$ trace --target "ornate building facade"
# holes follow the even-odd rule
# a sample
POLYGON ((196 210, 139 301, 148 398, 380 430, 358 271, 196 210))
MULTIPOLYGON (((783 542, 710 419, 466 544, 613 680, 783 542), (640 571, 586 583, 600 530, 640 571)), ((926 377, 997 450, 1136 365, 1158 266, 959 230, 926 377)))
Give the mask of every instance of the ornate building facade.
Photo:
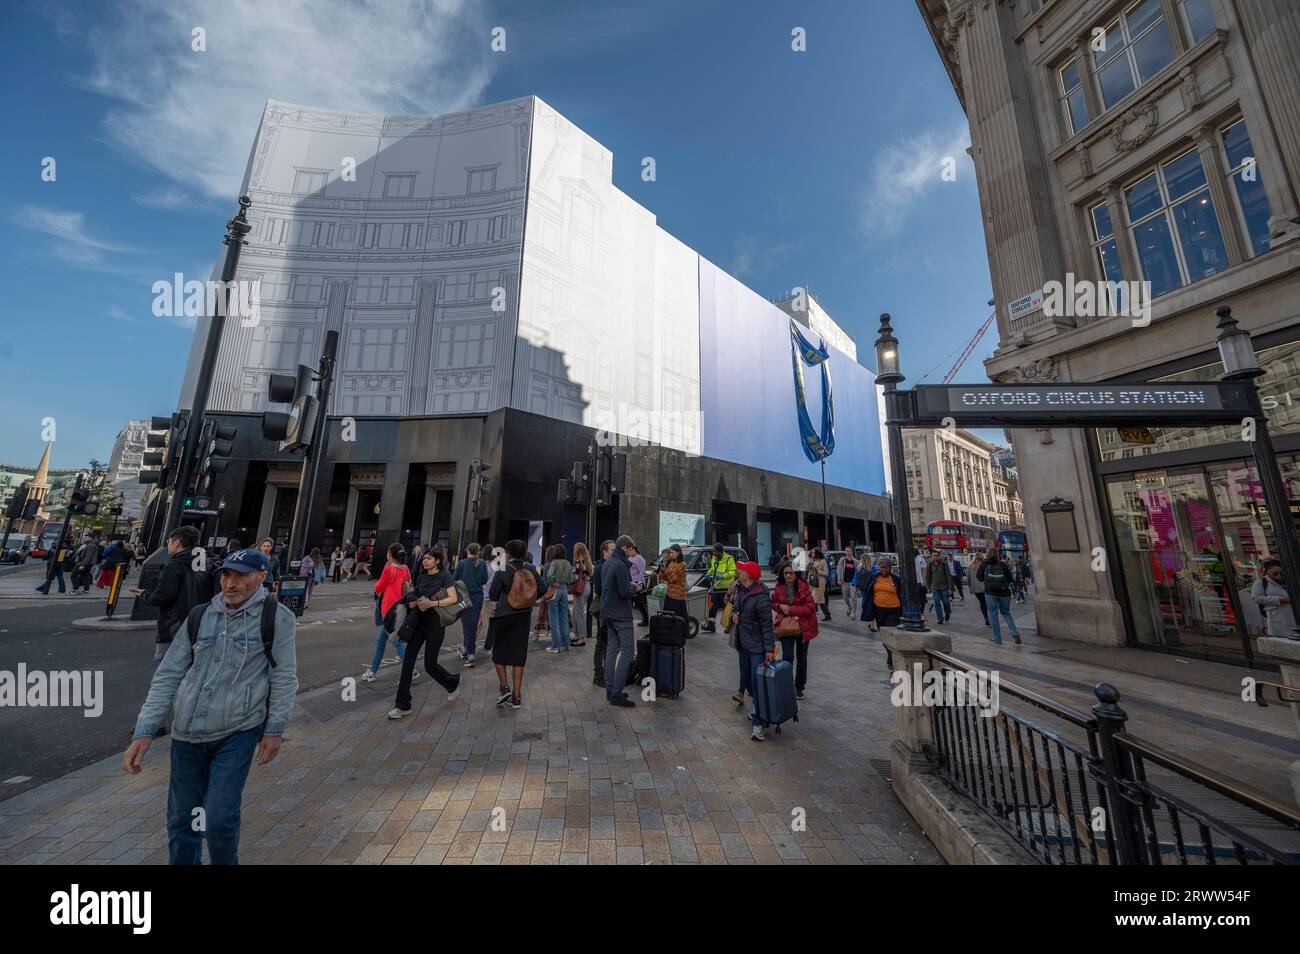
MULTIPOLYGON (((999 346, 985 369, 998 382, 1104 382, 1218 379, 1215 310, 1224 304, 1253 336, 1266 374, 1260 381, 1289 487, 1300 492, 1300 416, 1294 409, 1300 382, 1300 107, 1300 5, 1286 0, 917 0, 968 118, 997 312, 999 346), (1145 282, 1151 309, 1140 318, 1042 308, 1045 285, 1072 282, 1145 282)), ((1044 634, 1250 663, 1263 622, 1248 594, 1260 561, 1271 554, 1271 527, 1247 446, 1234 428, 1164 428, 1154 417, 1144 428, 1011 430, 1037 583, 1038 627, 1044 634), (1056 530, 1072 519, 1076 533, 1047 534, 1046 504, 1056 530)))

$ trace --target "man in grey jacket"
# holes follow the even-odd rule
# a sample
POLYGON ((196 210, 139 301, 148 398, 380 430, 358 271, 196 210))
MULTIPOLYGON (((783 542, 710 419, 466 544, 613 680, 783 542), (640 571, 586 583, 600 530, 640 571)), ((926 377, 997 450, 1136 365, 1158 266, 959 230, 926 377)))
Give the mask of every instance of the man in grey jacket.
POLYGON ((631 536, 623 535, 617 539, 610 555, 601 566, 600 607, 601 620, 608 630, 608 641, 606 649, 604 678, 608 703, 620 707, 634 707, 635 703, 628 697, 625 689, 628 673, 635 660, 636 652, 633 622, 632 601, 634 590, 631 580, 631 557, 635 551, 635 544, 631 536))
POLYGON ((269 566, 268 558, 258 550, 240 550, 227 556, 220 569, 220 592, 180 626, 155 674, 122 765, 127 773, 137 774, 157 728, 167 720, 172 724, 168 818, 170 864, 201 864, 203 836, 206 832, 211 864, 237 864, 242 793, 254 755, 261 766, 276 757, 297 690, 295 635, 296 621, 292 611, 275 601, 263 586, 269 566), (274 625, 269 656, 263 635, 263 615, 274 625))
POLYGON ((1253 586, 1251 592, 1251 598, 1263 611, 1266 621, 1266 631, 1269 636, 1289 637, 1295 625, 1294 613, 1286 586, 1280 561, 1273 559, 1265 561, 1260 568, 1260 576, 1253 586))

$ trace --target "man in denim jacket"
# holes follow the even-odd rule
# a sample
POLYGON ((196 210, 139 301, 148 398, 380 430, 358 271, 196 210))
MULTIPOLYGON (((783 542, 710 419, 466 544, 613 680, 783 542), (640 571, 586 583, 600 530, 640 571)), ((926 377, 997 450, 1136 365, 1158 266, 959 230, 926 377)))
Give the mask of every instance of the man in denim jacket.
POLYGON ((265 653, 261 631, 262 602, 275 599, 263 586, 270 562, 259 550, 240 550, 227 556, 220 569, 220 592, 211 599, 197 627, 197 637, 192 643, 186 623, 180 627, 155 673, 122 766, 128 773, 137 774, 157 728, 170 720, 172 729, 168 823, 170 864, 200 864, 204 832, 207 837, 212 864, 237 864, 242 792, 256 749, 257 765, 268 764, 277 754, 297 689, 295 637, 296 620, 289 608, 275 603, 273 666, 265 653))

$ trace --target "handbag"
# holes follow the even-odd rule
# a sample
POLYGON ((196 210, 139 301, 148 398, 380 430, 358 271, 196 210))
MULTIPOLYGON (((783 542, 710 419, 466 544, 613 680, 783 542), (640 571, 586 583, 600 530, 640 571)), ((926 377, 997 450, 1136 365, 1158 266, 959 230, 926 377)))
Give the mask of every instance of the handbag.
POLYGON ((454 588, 457 598, 457 602, 449 606, 437 606, 436 610, 440 620, 445 627, 457 622, 470 605, 470 599, 467 587, 462 581, 455 581, 454 588))
POLYGON ((785 615, 776 625, 774 631, 775 635, 779 638, 802 636, 802 630, 798 619, 792 615, 785 615))
POLYGON ((724 630, 728 630, 732 627, 734 612, 734 605, 731 601, 727 601, 724 605, 721 615, 720 624, 724 630))
POLYGON ((585 588, 587 577, 585 571, 580 571, 570 589, 570 591, 573 595, 578 596, 582 594, 585 588))

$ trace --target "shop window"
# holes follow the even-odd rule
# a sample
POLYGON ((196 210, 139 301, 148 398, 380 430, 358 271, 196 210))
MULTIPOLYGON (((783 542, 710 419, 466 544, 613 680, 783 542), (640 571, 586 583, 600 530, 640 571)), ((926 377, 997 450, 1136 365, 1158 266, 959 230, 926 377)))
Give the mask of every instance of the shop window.
MULTIPOLYGON (((1300 340, 1262 350, 1258 356, 1264 375, 1256 380, 1267 415, 1270 432, 1274 435, 1300 433, 1300 340)), ((1108 461, 1153 455, 1241 441, 1241 426, 1233 424, 1168 427, 1147 427, 1153 443, 1125 444, 1116 428, 1101 428, 1096 430, 1100 460, 1108 461)), ((1155 383, 1174 382, 1219 382, 1223 374, 1222 364, 1215 363, 1155 379, 1155 383)))

